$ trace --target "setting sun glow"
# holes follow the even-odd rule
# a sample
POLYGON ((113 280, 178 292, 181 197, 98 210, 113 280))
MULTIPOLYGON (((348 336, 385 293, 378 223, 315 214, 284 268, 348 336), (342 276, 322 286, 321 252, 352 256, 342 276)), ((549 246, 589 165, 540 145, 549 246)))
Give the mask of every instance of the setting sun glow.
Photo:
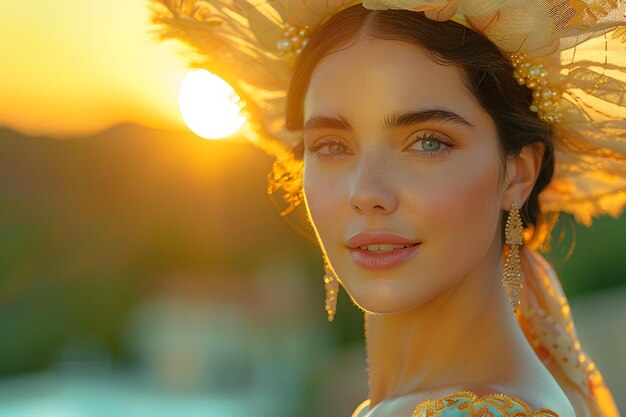
POLYGON ((196 134, 207 139, 219 139, 233 134, 241 127, 245 119, 240 113, 239 99, 232 87, 219 77, 203 69, 189 71, 182 83, 179 94, 179 107, 183 118, 188 127, 196 134))

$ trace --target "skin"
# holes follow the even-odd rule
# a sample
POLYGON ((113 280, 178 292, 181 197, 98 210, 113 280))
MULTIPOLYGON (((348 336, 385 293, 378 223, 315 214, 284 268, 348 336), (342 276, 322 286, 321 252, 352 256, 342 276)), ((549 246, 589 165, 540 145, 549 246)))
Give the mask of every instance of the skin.
POLYGON ((530 193, 539 171, 541 152, 525 147, 517 158, 502 159, 494 122, 462 83, 461 72, 456 67, 437 64, 419 47, 401 41, 362 39, 324 58, 315 68, 304 100, 304 189, 307 208, 321 244, 347 293, 365 313, 370 405, 368 416, 409 416, 417 402, 435 395, 442 396, 467 388, 480 395, 499 391, 520 397, 534 407, 552 408, 562 416, 575 415, 565 395, 530 347, 516 321, 500 280, 502 273, 501 210, 509 211, 513 202, 521 206, 530 193), (365 270, 353 262, 345 241, 358 232, 389 232, 421 243, 417 252, 405 263, 380 271, 365 270), (387 115, 426 110, 455 113, 455 119, 436 118, 391 128, 382 127, 387 115), (319 116, 342 120, 350 126, 328 126, 319 123, 319 116))

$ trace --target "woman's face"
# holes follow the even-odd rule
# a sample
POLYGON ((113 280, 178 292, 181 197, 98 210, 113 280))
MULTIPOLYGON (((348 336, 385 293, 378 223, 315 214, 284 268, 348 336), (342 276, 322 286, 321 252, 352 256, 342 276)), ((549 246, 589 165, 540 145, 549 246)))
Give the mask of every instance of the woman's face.
POLYGON ((366 311, 381 313, 402 311, 421 305, 494 259, 487 256, 499 243, 499 220, 502 208, 501 162, 494 123, 463 84, 460 71, 456 67, 438 65, 420 47, 399 41, 377 40, 360 40, 356 44, 326 57, 315 67, 304 102, 304 190, 307 207, 322 244, 342 284, 356 303, 366 311))

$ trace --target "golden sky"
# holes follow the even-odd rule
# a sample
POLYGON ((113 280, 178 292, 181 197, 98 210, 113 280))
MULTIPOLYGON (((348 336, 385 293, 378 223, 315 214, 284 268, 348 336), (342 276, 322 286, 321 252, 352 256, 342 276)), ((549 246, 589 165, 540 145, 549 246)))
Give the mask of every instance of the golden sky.
POLYGON ((30 0, 26 1, 3 1, 0 16, 0 125, 31 134, 61 136, 89 134, 121 122, 132 122, 158 128, 181 129, 184 125, 178 111, 177 96, 186 68, 181 46, 173 41, 163 43, 154 41, 153 27, 149 22, 149 0, 30 0))

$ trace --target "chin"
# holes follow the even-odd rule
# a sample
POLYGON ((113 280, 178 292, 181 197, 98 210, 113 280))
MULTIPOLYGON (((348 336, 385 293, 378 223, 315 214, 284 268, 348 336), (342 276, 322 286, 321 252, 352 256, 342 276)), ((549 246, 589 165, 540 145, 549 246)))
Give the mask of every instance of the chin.
POLYGON ((384 285, 370 285, 366 288, 359 288, 352 291, 344 285, 343 287, 345 291, 350 297, 354 304, 365 313, 370 314, 388 314, 404 312, 424 305, 437 296, 437 294, 428 294, 423 291, 416 293, 412 293, 384 285))

